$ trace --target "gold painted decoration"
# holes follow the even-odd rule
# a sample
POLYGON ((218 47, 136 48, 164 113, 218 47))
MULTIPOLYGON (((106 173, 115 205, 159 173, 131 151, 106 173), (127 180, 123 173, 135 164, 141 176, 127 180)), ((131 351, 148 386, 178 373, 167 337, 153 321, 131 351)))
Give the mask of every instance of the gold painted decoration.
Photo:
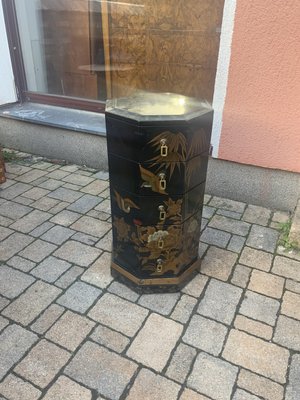
POLYGON ((131 209, 131 208, 140 209, 132 200, 128 198, 124 198, 115 190, 114 189, 115 199, 119 208, 126 213, 130 213, 131 209))
POLYGON ((142 180, 144 181, 141 186, 142 187, 147 187, 152 189, 152 191, 157 192, 163 194, 167 194, 162 185, 161 184, 161 180, 160 176, 154 174, 150 171, 144 168, 140 165, 139 166, 142 180))

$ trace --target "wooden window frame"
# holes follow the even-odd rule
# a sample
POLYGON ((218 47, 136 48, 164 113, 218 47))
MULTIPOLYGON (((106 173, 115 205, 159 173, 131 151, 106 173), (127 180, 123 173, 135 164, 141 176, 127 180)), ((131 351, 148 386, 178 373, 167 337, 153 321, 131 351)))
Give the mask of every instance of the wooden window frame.
POLYGON ((22 53, 17 18, 15 4, 14 0, 2 0, 4 16, 10 52, 16 87, 18 100, 22 103, 29 101, 32 102, 82 110, 104 113, 105 109, 105 102, 72 97, 63 96, 33 92, 28 90, 22 53))

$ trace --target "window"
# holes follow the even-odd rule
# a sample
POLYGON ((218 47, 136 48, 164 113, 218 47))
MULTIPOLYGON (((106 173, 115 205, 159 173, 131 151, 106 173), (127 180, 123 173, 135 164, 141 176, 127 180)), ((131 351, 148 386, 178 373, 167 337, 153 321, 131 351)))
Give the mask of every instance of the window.
POLYGON ((173 92, 212 101, 223 7, 223 0, 176 0, 176 7, 173 1, 166 0, 2 0, 4 8, 18 88, 22 99, 79 108, 103 110, 106 98, 125 96, 137 90, 173 92))

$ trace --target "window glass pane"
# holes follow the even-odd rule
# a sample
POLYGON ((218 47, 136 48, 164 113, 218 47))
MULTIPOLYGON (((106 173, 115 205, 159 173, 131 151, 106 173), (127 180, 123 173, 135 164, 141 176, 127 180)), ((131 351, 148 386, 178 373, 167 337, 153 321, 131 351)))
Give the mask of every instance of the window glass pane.
POLYGON ((28 89, 30 91, 91 99, 106 99, 105 74, 101 12, 101 3, 97 1, 75 0, 16 0, 16 8, 28 89))
POLYGON ((212 101, 224 0, 92 0, 15 0, 28 88, 31 91, 91 99, 105 100, 106 98, 126 96, 138 90, 162 92, 170 92, 201 98, 212 101))

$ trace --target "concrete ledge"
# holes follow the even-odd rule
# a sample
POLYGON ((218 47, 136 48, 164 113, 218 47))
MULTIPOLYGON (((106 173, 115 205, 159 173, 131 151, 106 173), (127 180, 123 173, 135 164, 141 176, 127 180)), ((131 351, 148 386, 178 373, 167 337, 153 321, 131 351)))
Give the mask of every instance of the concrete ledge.
POLYGON ((299 200, 292 219, 292 223, 289 235, 289 240, 291 243, 295 243, 298 246, 300 246, 300 198, 299 200))
POLYGON ((107 156, 106 137, 87 133, 64 129, 44 126, 20 121, 7 118, 0 118, 0 143, 5 147, 43 156, 48 158, 66 160, 70 162, 82 165, 86 165, 98 169, 107 170, 107 156))
MULTIPOLYGON (((300 194, 300 174, 285 171, 275 170, 246 165, 215 159, 210 159, 209 163, 206 190, 210 194, 279 210, 294 211, 300 194)), ((106 138, 98 135, 38 125, 11 119, 0 118, 0 142, 3 146, 26 152, 44 156, 49 158, 66 160, 73 163, 84 165, 103 170, 108 170, 106 138)))

